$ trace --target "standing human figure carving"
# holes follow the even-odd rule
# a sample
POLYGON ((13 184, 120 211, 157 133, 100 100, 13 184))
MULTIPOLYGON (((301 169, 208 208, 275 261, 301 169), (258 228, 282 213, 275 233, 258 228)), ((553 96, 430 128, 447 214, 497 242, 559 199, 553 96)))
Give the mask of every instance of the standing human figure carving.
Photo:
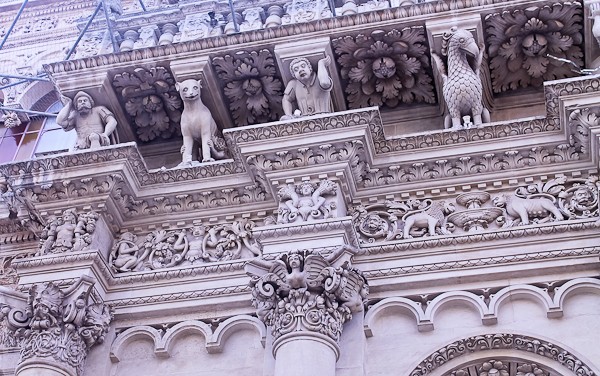
POLYGON ((116 130, 117 122, 113 113, 104 106, 95 106, 93 98, 88 94, 80 90, 72 100, 65 96, 61 96, 64 106, 57 115, 56 121, 65 131, 76 130, 77 138, 73 150, 88 149, 92 149, 110 145, 110 136, 116 130))
POLYGON ((475 126, 490 122, 490 114, 483 104, 483 89, 480 74, 480 68, 482 63, 484 50, 478 46, 472 34, 467 30, 452 27, 450 32, 444 33, 442 44, 442 54, 448 56, 448 74, 446 74, 443 61, 438 55, 432 54, 433 59, 442 76, 443 87, 442 92, 448 111, 444 121, 445 128, 460 128, 462 117, 472 117, 472 122, 475 126), (476 59, 471 66, 467 57, 469 54, 476 59))
POLYGON ((331 91, 333 87, 333 82, 327 69, 331 63, 331 57, 327 56, 319 61, 317 65, 317 72, 314 71, 310 62, 307 58, 301 57, 292 60, 289 67, 291 73, 294 78, 287 84, 282 101, 282 105, 285 115, 280 119, 287 120, 296 117, 332 112, 331 99, 331 91))

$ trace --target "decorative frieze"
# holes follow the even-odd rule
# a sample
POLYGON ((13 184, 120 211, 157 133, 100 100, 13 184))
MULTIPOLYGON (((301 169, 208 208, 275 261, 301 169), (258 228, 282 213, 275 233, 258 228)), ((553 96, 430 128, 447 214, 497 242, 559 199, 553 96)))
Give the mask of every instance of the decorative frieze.
POLYGON ((389 108, 395 108, 401 104, 422 103, 435 103, 435 98, 427 53, 428 49, 424 29, 416 26, 393 30, 386 32, 379 30, 374 31, 369 34, 362 34, 337 38, 332 40, 338 62, 341 67, 342 78, 347 82, 345 90, 348 95, 347 101, 350 108, 360 108, 372 106, 385 106, 389 108))
POLYGON ((40 238, 40 246, 37 255, 54 254, 58 253, 83 251, 88 249, 92 242, 92 235, 96 228, 96 221, 98 218, 98 214, 92 211, 78 214, 75 209, 66 209, 61 215, 50 220, 42 232, 40 238))
POLYGON ((157 139, 168 139, 179 132, 179 121, 181 117, 182 102, 175 88, 175 80, 169 71, 163 67, 155 67, 151 68, 137 68, 132 72, 124 72, 114 76, 112 84, 123 102, 126 112, 133 119, 137 136, 143 142, 148 142, 157 139))
POLYGON ((340 200, 340 193, 337 183, 326 179, 318 183, 304 182, 297 184, 288 184, 280 187, 277 193, 279 201, 278 216, 277 223, 286 223, 305 222, 317 219, 324 219, 344 216, 345 210, 343 200, 340 200))
POLYGON ((176 41, 181 42, 190 41, 198 39, 221 35, 223 31, 219 25, 219 21, 223 19, 219 13, 220 20, 216 18, 213 11, 213 17, 212 19, 209 13, 187 14, 185 20, 179 22, 180 38, 176 41))
POLYGON ((352 313, 362 311, 363 301, 368 296, 368 284, 363 274, 348 261, 337 267, 334 262, 348 247, 342 247, 328 257, 308 251, 293 251, 282 255, 272 262, 257 258, 248 262, 246 269, 251 278, 250 285, 252 289, 252 301, 257 310, 258 317, 270 328, 275 340, 286 335, 301 334, 301 332, 315 332, 324 335, 337 343, 342 332, 344 323, 352 318, 352 313))
POLYGON ((71 375, 81 375, 86 356, 91 347, 102 342, 112 319, 111 307, 103 303, 94 303, 89 297, 94 284, 89 277, 83 277, 77 282, 65 290, 50 282, 31 286, 25 307, 13 307, 0 303, 0 323, 10 336, 4 336, 4 346, 9 347, 20 346, 21 352, 18 368, 33 367, 38 363, 54 365, 71 375))
POLYGON ((246 220, 241 220, 228 224, 209 226, 198 225, 190 229, 172 230, 156 230, 148 234, 142 239, 130 232, 123 233, 113 246, 109 258, 109 262, 115 273, 169 268, 181 265, 196 265, 211 262, 228 261, 257 256, 261 254, 261 245, 252 237, 253 222, 246 220))
POLYGON ((579 1, 555 3, 539 6, 530 6, 524 9, 514 9, 488 15, 485 20, 492 84, 493 92, 499 93, 509 90, 515 90, 520 87, 541 86, 543 82, 573 76, 570 65, 557 63, 549 58, 547 54, 560 58, 566 58, 583 68, 583 53, 581 45, 583 41, 582 5, 579 1))
POLYGON ((239 51, 233 55, 228 55, 213 58, 212 63, 218 76, 223 82, 224 97, 228 100, 233 120, 236 126, 241 126, 268 122, 278 120, 282 114, 282 84, 277 72, 273 55, 268 49, 263 49, 256 51, 239 51))

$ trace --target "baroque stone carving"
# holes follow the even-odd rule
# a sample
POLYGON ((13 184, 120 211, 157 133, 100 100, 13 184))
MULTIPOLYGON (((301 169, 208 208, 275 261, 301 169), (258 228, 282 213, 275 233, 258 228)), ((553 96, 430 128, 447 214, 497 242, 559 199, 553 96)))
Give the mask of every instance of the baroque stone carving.
POLYGON ((224 140, 218 141, 218 130, 217 125, 210 111, 202 101, 201 96, 201 83, 199 80, 190 79, 175 83, 176 90, 178 91, 183 101, 184 109, 181 115, 181 133, 183 137, 183 145, 181 149, 182 159, 180 166, 191 166, 193 155, 195 150, 194 146, 195 142, 201 143, 200 152, 202 162, 210 162, 215 160, 215 158, 223 158, 224 154, 223 150, 217 150, 217 144, 224 148, 224 140))
POLYGON ((304 251, 293 251, 283 255, 272 262, 257 258, 248 262, 246 269, 251 278, 249 284, 252 289, 252 301, 257 310, 258 317, 270 327, 275 340, 285 335, 305 331, 320 333, 335 341, 339 340, 345 322, 351 319, 353 312, 360 312, 368 293, 368 285, 366 279, 359 270, 351 266, 350 262, 345 262, 340 266, 331 265, 339 254, 346 251, 346 245, 327 258, 316 252, 304 251))
POLYGON ((278 120, 282 114, 282 83, 278 77, 273 56, 269 50, 264 49, 259 51, 240 51, 233 55, 212 58, 212 62, 218 76, 224 83, 224 94, 228 102, 236 126, 241 126, 278 120))
POLYGON ((541 86, 544 81, 553 80, 573 76, 569 66, 548 58, 548 54, 561 58, 568 58, 578 65, 583 67, 583 55, 581 44, 583 40, 582 29, 582 10, 581 3, 575 2, 561 2, 540 6, 532 6, 525 9, 516 9, 490 14, 485 19, 490 66, 493 90, 497 93, 529 86, 541 86))
POLYGON ((425 200, 418 208, 417 212, 410 211, 403 216, 404 224, 403 234, 405 239, 412 238, 411 232, 420 229, 426 229, 425 235, 435 236, 438 232, 443 235, 447 235, 451 232, 447 229, 447 225, 445 215, 454 212, 455 208, 453 204, 444 202, 434 202, 430 200, 425 200))
POLYGON ((74 252, 86 250, 92 242, 92 235, 96 227, 96 221, 98 218, 98 214, 92 211, 80 214, 73 209, 66 209, 61 216, 51 219, 42 232, 40 239, 40 247, 36 255, 40 255, 62 253, 72 251, 74 252))
POLYGON ((477 45, 471 33, 467 30, 454 27, 449 31, 443 34, 442 48, 441 52, 443 56, 447 56, 447 74, 442 59, 438 56, 432 53, 433 60, 442 76, 443 94, 448 113, 445 118, 444 123, 445 128, 458 128, 471 122, 476 126, 490 122, 490 113, 483 105, 482 96, 483 88, 480 75, 480 68, 483 60, 484 48, 477 45), (467 116, 471 119, 462 123, 462 119, 467 116), (467 58, 475 59, 471 64, 467 58))
POLYGON ((164 67, 136 68, 133 73, 125 72, 115 75, 112 84, 123 101, 126 112, 132 117, 136 126, 136 132, 139 139, 143 142, 148 142, 158 138, 167 139, 178 132, 178 125, 181 115, 182 102, 174 87, 175 82, 170 72, 164 67))
POLYGON ((282 23, 285 24, 308 22, 319 19, 332 17, 328 2, 325 0, 293 0, 285 5, 286 14, 282 18, 282 23))
POLYGON ((458 204, 467 208, 466 210, 461 210, 450 214, 447 219, 450 222, 464 229, 464 231, 471 232, 477 232, 486 229, 490 223, 503 214, 503 210, 496 207, 482 207, 483 204, 490 200, 490 195, 486 192, 480 192, 474 191, 461 194, 462 195, 457 196, 456 201, 458 204))
POLYGON ((282 101, 283 110, 285 114, 281 120, 290 119, 299 115, 304 116, 332 112, 331 101, 331 91, 333 88, 333 82, 327 70, 331 62, 331 58, 328 56, 319 60, 317 71, 314 71, 309 60, 301 57, 293 59, 290 63, 289 68, 291 73, 294 78, 287 84, 282 101))
POLYGON ((65 96, 61 96, 64 106, 57 115, 56 121, 66 132, 75 129, 77 136, 76 143, 73 148, 74 150, 85 149, 94 149, 110 144, 110 137, 116 128, 117 122, 112 112, 104 106, 96 106, 92 97, 87 93, 80 91, 74 96, 73 100, 65 96))
POLYGON ((135 235, 130 232, 123 233, 115 243, 110 253, 109 262, 116 273, 124 272, 162 269, 182 265, 195 265, 208 262, 227 261, 256 256, 261 253, 261 245, 252 238, 253 221, 241 220, 229 224, 225 224, 208 227, 200 225, 188 230, 184 229, 168 231, 164 230, 156 230, 148 234, 141 240, 135 235))
POLYGON ((338 56, 337 60, 341 67, 341 77, 347 81, 345 90, 348 95, 347 100, 350 108, 359 108, 371 106, 385 106, 392 109, 403 103, 434 103, 435 99, 429 68, 426 40, 423 27, 408 27, 401 30, 395 29, 388 32, 374 31, 368 35, 362 34, 337 38, 331 41, 338 56))
POLYGON ((178 23, 181 34, 180 40, 181 42, 221 35, 222 31, 218 23, 211 22, 211 18, 208 13, 204 13, 200 14, 192 14, 186 15, 186 19, 178 23))
MULTIPOLYGON (((531 353, 556 361, 577 375, 588 376, 593 376, 595 375, 591 368, 580 359, 573 354, 557 345, 544 340, 518 334, 512 334, 498 333, 474 336, 459 340, 452 343, 439 349, 430 355, 419 364, 410 374, 410 376, 426 376, 439 367, 450 361, 475 352, 499 350, 506 349, 520 351, 524 354, 531 353)), ((483 371, 490 375, 491 369, 501 370, 494 367, 495 363, 490 362, 479 372, 483 371)), ((524 367, 521 372, 525 371, 524 367)))
POLYGON ((17 127, 22 124, 22 123, 19 117, 16 112, 12 111, 7 111, 2 117, 2 122, 4 123, 4 127, 7 128, 13 128, 17 127))
POLYGON ((0 323, 11 336, 5 345, 12 347, 18 345, 21 349, 20 364, 39 361, 57 364, 61 368, 65 369, 80 375, 89 349, 96 344, 102 342, 112 319, 112 312, 110 307, 103 303, 94 303, 90 301, 91 282, 81 279, 73 285, 64 291, 52 282, 34 285, 29 290, 29 296, 25 308, 13 307, 0 303, 0 323))
POLYGON ((338 210, 337 194, 338 187, 336 183, 330 180, 323 180, 318 185, 308 182, 304 182, 296 185, 290 184, 281 187, 278 191, 278 197, 280 201, 277 223, 293 223, 298 221, 302 221, 306 222, 310 219, 323 219, 336 217, 338 210))

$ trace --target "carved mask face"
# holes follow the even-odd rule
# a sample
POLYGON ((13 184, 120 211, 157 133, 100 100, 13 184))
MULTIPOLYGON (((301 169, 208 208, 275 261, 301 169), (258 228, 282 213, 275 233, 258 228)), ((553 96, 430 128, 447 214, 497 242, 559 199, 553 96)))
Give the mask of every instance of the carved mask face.
POLYGON ((92 107, 89 98, 85 96, 80 96, 77 100, 76 105, 76 109, 81 113, 85 114, 90 112, 92 107))
POLYGON ((200 86, 199 82, 195 80, 189 79, 177 84, 177 88, 179 91, 181 96, 184 101, 190 101, 198 99, 200 96, 200 86))
POLYGON ((308 184, 302 184, 300 188, 300 193, 304 196, 308 196, 312 194, 314 190, 313 189, 312 185, 307 183, 308 184))

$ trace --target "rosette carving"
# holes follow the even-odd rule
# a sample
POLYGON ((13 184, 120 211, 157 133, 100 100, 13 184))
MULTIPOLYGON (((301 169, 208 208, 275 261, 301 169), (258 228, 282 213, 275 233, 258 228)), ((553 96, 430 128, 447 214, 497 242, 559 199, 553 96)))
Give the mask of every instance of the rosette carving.
POLYGON ((236 126, 241 126, 269 122, 277 120, 283 115, 282 103, 282 83, 278 77, 272 53, 268 50, 264 49, 259 51, 240 51, 233 55, 226 55, 222 57, 215 57, 212 61, 218 76, 224 83, 224 93, 227 100, 236 126))
POLYGON ((583 41, 582 28, 582 8, 580 2, 562 2, 549 5, 517 9, 490 14, 486 18, 487 41, 489 48, 490 66, 493 91, 498 93, 508 90, 514 90, 520 87, 541 86, 544 81, 553 80, 573 76, 570 65, 562 63, 548 57, 548 55, 570 60, 581 67, 583 66, 583 52, 581 46, 583 41))
POLYGON ((428 49, 423 27, 409 27, 401 30, 395 29, 388 32, 380 31, 374 31, 368 35, 346 36, 332 40, 335 51, 338 56, 337 60, 341 67, 341 74, 346 83, 345 91, 348 95, 347 100, 350 108, 359 108, 371 106, 385 106, 392 109, 403 103, 435 103, 435 98, 427 53, 428 49))
POLYGON ((110 307, 103 303, 92 303, 89 297, 92 287, 92 281, 82 278, 72 286, 64 290, 51 282, 32 286, 29 291, 29 296, 25 307, 13 307, 0 303, 0 322, 4 333, 9 333, 4 339, 4 345, 21 347, 20 363, 40 361, 55 363, 62 368, 80 375, 89 349, 96 344, 103 341, 112 319, 112 313, 110 307))
POLYGON ((278 257, 274 262, 256 258, 247 264, 246 271, 251 276, 252 300, 257 310, 258 317, 270 327, 275 339, 290 333, 306 331, 319 333, 328 337, 335 341, 339 340, 345 322, 352 318, 352 313, 360 311, 368 293, 368 284, 362 273, 347 261, 338 266, 333 265, 333 260, 337 259, 340 253, 346 251, 348 247, 342 247, 329 257, 308 250, 291 252, 278 257))
POLYGON ((136 68, 133 73, 125 72, 115 75, 112 84, 124 103, 125 110, 133 119, 136 126, 136 131, 139 141, 148 142, 158 138, 167 139, 178 132, 182 106, 182 102, 174 86, 175 82, 170 72, 165 67, 155 67, 150 69, 136 68))

